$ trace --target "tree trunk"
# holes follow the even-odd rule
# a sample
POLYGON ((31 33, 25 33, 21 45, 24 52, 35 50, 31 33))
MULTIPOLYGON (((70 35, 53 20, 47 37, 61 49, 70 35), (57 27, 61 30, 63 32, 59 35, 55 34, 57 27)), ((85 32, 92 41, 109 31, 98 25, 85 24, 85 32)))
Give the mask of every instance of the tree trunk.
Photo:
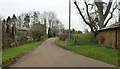
POLYGON ((99 21, 98 26, 99 24, 99 29, 105 28, 104 27, 104 21, 105 21, 103 16, 101 15, 99 15, 99 21))

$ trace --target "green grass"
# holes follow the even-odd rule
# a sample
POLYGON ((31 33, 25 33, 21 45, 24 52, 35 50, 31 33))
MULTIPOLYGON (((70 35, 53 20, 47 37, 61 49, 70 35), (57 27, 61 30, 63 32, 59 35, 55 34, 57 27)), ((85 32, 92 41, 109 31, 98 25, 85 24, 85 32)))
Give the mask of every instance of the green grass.
POLYGON ((0 65, 2 61, 2 51, 0 51, 0 65))
POLYGON ((86 33, 84 34, 77 34, 74 36, 78 36, 77 41, 78 41, 77 45, 84 45, 97 44, 97 41, 92 33, 86 33))
POLYGON ((74 52, 78 54, 83 55, 87 57, 88 57, 98 60, 111 64, 118 66, 118 51, 116 50, 103 47, 98 47, 96 41, 97 40, 93 37, 92 33, 89 33, 85 34, 78 34, 75 36, 79 36, 79 42, 81 42, 76 45, 72 40, 71 42, 67 41, 62 41, 58 39, 55 41, 56 44, 64 48, 74 52))
POLYGON ((5 64, 3 64, 3 68, 6 64, 7 65, 13 62, 14 61, 16 60, 14 58, 18 57, 26 53, 36 47, 40 45, 40 43, 41 45, 43 41, 47 39, 45 39, 38 42, 34 42, 29 44, 22 45, 17 47, 11 48, 4 50, 2 50, 2 62, 5 62, 5 64))

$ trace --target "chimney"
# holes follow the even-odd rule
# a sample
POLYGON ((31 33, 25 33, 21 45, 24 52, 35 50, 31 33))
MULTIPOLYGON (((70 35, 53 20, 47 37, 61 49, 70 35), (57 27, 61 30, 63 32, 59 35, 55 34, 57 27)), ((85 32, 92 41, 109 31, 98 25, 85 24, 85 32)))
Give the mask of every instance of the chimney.
POLYGON ((25 27, 29 28, 31 26, 28 25, 25 27))

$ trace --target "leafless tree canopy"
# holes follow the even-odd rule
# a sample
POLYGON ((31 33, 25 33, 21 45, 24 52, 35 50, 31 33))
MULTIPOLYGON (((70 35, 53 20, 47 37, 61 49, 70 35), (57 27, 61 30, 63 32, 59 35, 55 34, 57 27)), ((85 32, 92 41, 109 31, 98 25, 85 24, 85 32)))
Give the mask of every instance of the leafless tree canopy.
POLYGON ((94 2, 92 3, 89 2, 89 0, 86 0, 84 1, 85 7, 84 7, 86 15, 84 16, 82 11, 79 6, 77 1, 74 1, 74 3, 79 12, 79 13, 83 19, 83 20, 90 28, 93 33, 95 33, 98 29, 102 29, 102 28, 106 27, 106 26, 110 20, 113 16, 113 13, 117 7, 117 0, 113 3, 113 0, 109 0, 109 1, 110 2, 106 3, 100 0, 98 3, 98 0, 94 0, 94 2), (108 16, 109 15, 111 16, 108 16))
MULTIPOLYGON (((28 40, 28 39, 33 40, 41 40, 42 37, 46 36, 48 31, 47 31, 49 26, 50 30, 50 34, 52 37, 57 36, 62 32, 62 30, 64 27, 62 23, 57 17, 57 16, 54 12, 50 11, 42 13, 41 13, 38 11, 30 11, 32 12, 24 13, 23 13, 17 17, 14 13, 12 17, 8 16, 8 18, 7 19, 3 19, 0 24, 2 24, 4 25, 0 25, 1 26, 2 26, 2 32, 3 36, 2 34, 3 40, 2 39, 3 43, 3 46, 6 47, 10 47, 11 43, 15 42, 19 42, 23 41, 24 42, 28 40)), ((0 19, 1 21, 1 17, 0 19)))

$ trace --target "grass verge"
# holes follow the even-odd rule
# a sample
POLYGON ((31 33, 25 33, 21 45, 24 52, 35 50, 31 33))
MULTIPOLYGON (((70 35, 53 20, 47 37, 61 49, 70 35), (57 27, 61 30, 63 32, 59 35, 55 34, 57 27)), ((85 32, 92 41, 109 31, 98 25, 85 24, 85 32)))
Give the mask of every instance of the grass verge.
MULTIPOLYGON (((81 40, 82 44, 76 45, 75 45, 73 41, 69 42, 70 41, 62 41, 58 39, 54 42, 57 44, 57 45, 69 50, 81 55, 92 58, 98 60, 111 64, 116 65, 114 66, 118 66, 118 51, 116 50, 103 47, 98 47, 96 44, 96 43, 91 42, 93 43, 89 42, 91 40, 90 37, 89 36, 88 37, 84 36, 87 34, 81 34, 80 35, 82 36, 78 36, 82 38, 78 40, 81 40), (89 38, 90 39, 86 39, 88 38, 89 37, 89 38), (88 42, 85 42, 86 41, 88 42)), ((92 39, 93 42, 95 40, 93 39, 92 39)), ((90 35, 92 34, 88 34, 88 35, 90 35)))
POLYGON ((11 48, 4 50, 2 50, 2 67, 5 67, 18 59, 18 57, 26 53, 36 47, 42 44, 42 42, 46 40, 47 39, 44 39, 38 42, 34 42, 29 44, 22 45, 17 47, 11 48))

